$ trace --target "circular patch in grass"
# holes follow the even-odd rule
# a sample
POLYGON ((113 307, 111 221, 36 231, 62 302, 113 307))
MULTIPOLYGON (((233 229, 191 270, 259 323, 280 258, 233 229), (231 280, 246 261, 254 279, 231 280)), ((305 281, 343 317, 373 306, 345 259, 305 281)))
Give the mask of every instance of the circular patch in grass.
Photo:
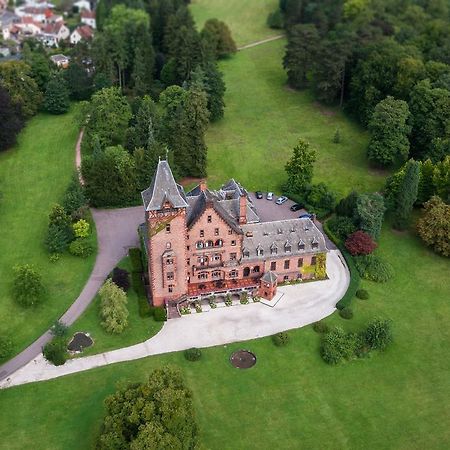
POLYGON ((86 333, 80 332, 76 332, 67 347, 70 352, 82 352, 84 348, 86 348, 92 346, 93 342, 92 338, 86 333))
POLYGON ((256 358, 255 354, 247 350, 238 350, 233 353, 230 358, 230 362, 234 367, 242 369, 247 369, 253 367, 256 363, 256 358))

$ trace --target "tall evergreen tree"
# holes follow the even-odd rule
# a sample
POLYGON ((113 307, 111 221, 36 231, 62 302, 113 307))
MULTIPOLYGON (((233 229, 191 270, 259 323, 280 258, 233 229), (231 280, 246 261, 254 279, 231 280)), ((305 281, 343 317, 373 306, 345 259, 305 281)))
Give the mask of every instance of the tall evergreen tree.
POLYGON ((420 173, 419 163, 413 160, 409 160, 406 165, 405 170, 405 174, 401 182, 395 201, 395 208, 393 212, 394 227, 399 230, 404 230, 408 225, 409 220, 413 207, 413 206, 417 199, 420 173))
POLYGON ((7 90, 0 85, 0 151, 5 150, 13 146, 16 142, 17 136, 24 124, 21 113, 20 106, 13 103, 7 90))
POLYGON ((420 164, 420 177, 419 181, 418 192, 417 203, 423 204, 429 200, 433 196, 435 192, 435 188, 433 182, 434 164, 428 159, 420 164))
POLYGON ((362 194, 358 196, 356 203, 356 221, 359 228, 370 235, 373 239, 378 240, 381 233, 385 210, 386 210, 383 197, 378 193, 373 193, 369 194, 362 194))
POLYGON ((289 161, 286 163, 285 168, 288 178, 286 186, 286 191, 293 193, 302 193, 307 186, 311 183, 313 174, 313 167, 316 160, 316 151, 310 148, 310 143, 300 139, 297 145, 293 150, 293 154, 289 161))
POLYGON ((224 114, 224 109, 225 105, 224 101, 224 97, 226 89, 222 74, 219 70, 215 62, 210 61, 204 64, 203 68, 205 75, 205 89, 208 95, 208 109, 210 113, 210 121, 214 122, 222 118, 224 114))

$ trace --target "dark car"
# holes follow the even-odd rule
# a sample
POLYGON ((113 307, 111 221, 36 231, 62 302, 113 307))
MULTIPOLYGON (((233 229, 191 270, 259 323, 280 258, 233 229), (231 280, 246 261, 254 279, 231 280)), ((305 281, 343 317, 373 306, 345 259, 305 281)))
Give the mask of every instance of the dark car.
POLYGON ((262 199, 263 197, 263 193, 260 191, 256 191, 256 193, 255 194, 257 199, 262 199))
POLYGON ((298 203, 293 205, 290 208, 290 210, 295 212, 299 210, 304 208, 304 205, 298 203))
POLYGON ((298 217, 301 218, 306 218, 313 219, 314 215, 313 217, 313 214, 305 213, 303 214, 302 214, 298 217))

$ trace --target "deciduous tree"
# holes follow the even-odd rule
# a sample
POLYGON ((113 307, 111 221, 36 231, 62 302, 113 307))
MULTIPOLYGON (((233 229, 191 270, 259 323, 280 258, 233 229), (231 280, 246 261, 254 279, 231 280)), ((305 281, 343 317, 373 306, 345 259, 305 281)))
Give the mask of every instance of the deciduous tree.
POLYGON ((34 306, 42 302, 44 298, 45 290, 44 286, 42 282, 42 278, 40 274, 34 266, 27 264, 14 266, 14 278, 12 294, 15 301, 20 305, 24 307, 29 307, 34 306))
POLYGON ((293 150, 293 154, 291 158, 286 164, 285 168, 288 178, 286 186, 286 191, 294 193, 301 193, 307 185, 311 183, 313 174, 313 167, 316 160, 316 151, 310 147, 310 144, 306 141, 300 139, 297 145, 293 150))
POLYGON ((123 289, 119 288, 111 279, 108 279, 99 291, 101 307, 100 305, 100 315, 102 320, 101 324, 107 332, 118 334, 123 332, 128 325, 128 321, 127 296, 123 289))

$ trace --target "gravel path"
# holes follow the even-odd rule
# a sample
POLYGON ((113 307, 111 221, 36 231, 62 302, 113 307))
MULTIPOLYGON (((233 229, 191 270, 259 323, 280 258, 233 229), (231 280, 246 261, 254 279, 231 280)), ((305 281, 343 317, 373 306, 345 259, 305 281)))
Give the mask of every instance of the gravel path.
POLYGON ((249 44, 243 45, 245 46, 238 47, 238 51, 239 51, 250 48, 260 45, 276 40, 278 40, 285 37, 284 33, 279 35, 275 36, 258 41, 249 44))
POLYGON ((166 322, 159 333, 145 342, 128 347, 96 355, 69 360, 65 365, 56 367, 47 363, 41 354, 7 379, 0 382, 0 388, 47 380, 105 365, 138 359, 153 355, 183 350, 192 347, 209 347, 271 335, 277 332, 301 327, 319 320, 333 313, 337 302, 346 292, 349 282, 349 272, 338 250, 333 250, 328 254, 327 267, 329 280, 279 287, 275 306, 268 302, 219 308, 198 314, 196 313, 166 322))

